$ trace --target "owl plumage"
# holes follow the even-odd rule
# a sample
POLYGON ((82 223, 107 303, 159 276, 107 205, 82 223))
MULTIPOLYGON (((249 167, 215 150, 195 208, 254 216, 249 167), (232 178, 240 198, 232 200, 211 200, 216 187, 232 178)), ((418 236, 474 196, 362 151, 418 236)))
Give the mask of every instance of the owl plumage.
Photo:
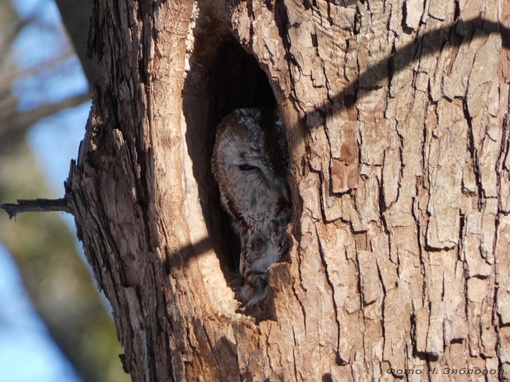
POLYGON ((280 261, 290 247, 291 241, 287 229, 292 213, 288 180, 288 170, 289 154, 283 124, 276 111, 256 108, 236 109, 224 118, 217 127, 216 138, 212 160, 212 171, 219 185, 222 204, 231 217, 234 227, 240 238, 241 247, 239 271, 243 280, 243 285, 240 291, 240 298, 246 306, 253 306, 267 295, 268 269, 273 263, 280 261))

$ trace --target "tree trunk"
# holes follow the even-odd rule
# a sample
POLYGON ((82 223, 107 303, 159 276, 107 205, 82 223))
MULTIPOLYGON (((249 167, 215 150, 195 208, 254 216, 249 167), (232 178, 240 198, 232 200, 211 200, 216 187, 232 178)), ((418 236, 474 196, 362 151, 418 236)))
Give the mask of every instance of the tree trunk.
POLYGON ((79 234, 100 285, 112 303, 120 340, 125 349, 124 364, 135 381, 327 381, 392 380, 396 377, 412 380, 464 380, 466 372, 474 380, 505 380, 510 374, 510 257, 510 172, 508 108, 510 61, 508 52, 510 3, 503 1, 440 2, 436 1, 340 2, 246 1, 113 2, 95 0, 92 40, 99 63, 87 133, 67 183, 67 197, 75 210, 79 234), (227 280, 235 269, 237 251, 210 169, 215 126, 222 117, 237 107, 269 104, 276 101, 284 118, 290 147, 294 217, 290 228, 294 241, 288 260, 270 267, 270 296, 252 311, 240 311, 227 280))

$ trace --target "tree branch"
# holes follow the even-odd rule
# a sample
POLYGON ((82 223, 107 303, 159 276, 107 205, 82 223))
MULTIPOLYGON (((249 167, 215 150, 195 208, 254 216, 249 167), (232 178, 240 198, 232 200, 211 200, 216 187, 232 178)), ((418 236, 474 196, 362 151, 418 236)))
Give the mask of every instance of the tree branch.
POLYGON ((17 214, 27 212, 44 212, 57 211, 66 212, 72 214, 74 213, 73 209, 69 206, 66 197, 59 199, 46 199, 24 200, 17 199, 17 203, 4 203, 0 204, 0 208, 1 208, 8 214, 10 219, 17 216, 17 214))
MULTIPOLYGON (((70 107, 74 107, 80 105, 85 102, 90 100, 90 93, 84 93, 79 95, 73 96, 56 103, 46 104, 41 105, 32 110, 25 112, 16 111, 9 115, 5 115, 0 121, 0 137, 2 137, 14 133, 19 135, 25 133, 34 123, 43 118, 52 115, 59 111, 70 107)), ((3 111, 12 106, 13 102, 2 107, 0 106, 0 114, 4 114, 3 111)))

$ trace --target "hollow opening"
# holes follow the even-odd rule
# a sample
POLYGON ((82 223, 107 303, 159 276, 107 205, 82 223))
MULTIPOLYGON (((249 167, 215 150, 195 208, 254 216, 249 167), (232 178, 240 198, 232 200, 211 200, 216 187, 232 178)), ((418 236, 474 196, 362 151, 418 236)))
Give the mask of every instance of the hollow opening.
POLYGON ((276 107, 276 101, 266 75, 255 59, 245 51, 233 37, 223 33, 221 37, 203 36, 195 39, 194 53, 190 58, 190 67, 183 91, 183 105, 187 128, 186 137, 188 151, 193 163, 193 174, 198 183, 201 206, 213 247, 219 258, 223 273, 229 283, 235 282, 238 272, 239 264, 240 244, 229 217, 221 205, 219 189, 211 171, 211 160, 215 138, 216 127, 222 118, 234 110, 243 107, 276 107))

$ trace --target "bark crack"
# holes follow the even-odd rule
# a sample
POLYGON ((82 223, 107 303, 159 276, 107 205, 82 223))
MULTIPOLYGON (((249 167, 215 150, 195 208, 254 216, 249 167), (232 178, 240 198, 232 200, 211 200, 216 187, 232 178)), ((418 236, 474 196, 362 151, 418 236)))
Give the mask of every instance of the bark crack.
MULTIPOLYGON (((332 303, 335 314, 335 320, 337 328, 337 340, 335 352, 339 355, 340 343, 340 336, 341 334, 339 318, 339 309, 336 302, 335 293, 335 288, 333 283, 331 280, 328 270, 327 262, 326 262, 324 249, 321 244, 319 239, 318 249, 321 261, 324 271, 324 275, 329 286, 331 290, 331 295, 332 303)), ((320 236, 319 232, 316 226, 314 226, 317 237, 321 237, 320 236)))

